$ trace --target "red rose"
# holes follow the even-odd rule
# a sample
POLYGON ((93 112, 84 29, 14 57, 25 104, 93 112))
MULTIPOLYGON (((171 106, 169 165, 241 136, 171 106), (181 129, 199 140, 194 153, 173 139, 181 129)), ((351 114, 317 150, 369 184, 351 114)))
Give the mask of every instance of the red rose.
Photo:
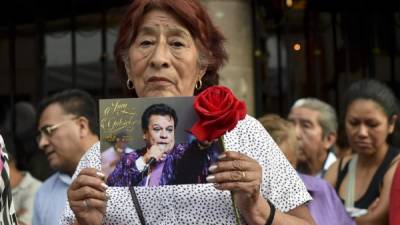
POLYGON ((222 86, 211 86, 195 97, 194 104, 194 108, 200 118, 189 131, 200 141, 211 141, 220 137, 237 126, 238 121, 244 119, 246 112, 246 106, 244 102, 237 99, 229 88, 222 86))

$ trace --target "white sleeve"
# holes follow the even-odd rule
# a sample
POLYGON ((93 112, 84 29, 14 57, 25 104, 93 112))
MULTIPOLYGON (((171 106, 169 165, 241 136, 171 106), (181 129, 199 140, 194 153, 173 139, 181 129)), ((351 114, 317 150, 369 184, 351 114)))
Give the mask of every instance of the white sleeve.
MULTIPOLYGON (((98 142, 92 146, 85 154, 81 159, 76 170, 73 175, 72 180, 73 180, 78 176, 82 169, 87 168, 94 168, 100 170, 101 170, 101 159, 100 146, 100 142, 98 142)), ((62 225, 69 225, 73 224, 75 220, 75 216, 69 205, 69 203, 67 200, 66 206, 60 220, 59 224, 62 225)))
POLYGON ((145 164, 143 157, 139 157, 135 162, 136 167, 139 171, 143 171, 144 167, 146 166, 146 162, 145 164))
POLYGON ((258 162, 263 168, 261 192, 262 192, 263 196, 273 202, 278 209, 283 212, 286 212, 299 206, 311 200, 312 199, 303 183, 295 170, 290 164, 279 148, 261 124, 255 119, 247 115, 246 118, 238 123, 235 129, 225 135, 225 144, 228 150, 238 151, 258 161, 258 162))

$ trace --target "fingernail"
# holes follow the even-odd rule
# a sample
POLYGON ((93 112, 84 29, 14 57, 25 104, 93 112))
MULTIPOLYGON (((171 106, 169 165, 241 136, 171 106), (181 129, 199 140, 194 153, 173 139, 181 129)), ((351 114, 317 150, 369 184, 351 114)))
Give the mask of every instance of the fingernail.
POLYGON ((108 192, 106 192, 106 199, 109 200, 110 198, 110 196, 108 192))
POLYGON ((222 186, 220 184, 216 183, 213 184, 215 188, 220 188, 222 186))
POLYGON ((226 158, 226 154, 222 154, 218 156, 218 159, 222 159, 226 158))
POLYGON ((96 172, 96 175, 99 177, 103 179, 104 177, 105 179, 105 174, 101 172, 96 172))
POLYGON ((211 175, 210 175, 206 177, 206 181, 211 183, 212 182, 215 180, 215 176, 211 175))
POLYGON ((108 189, 108 185, 102 182, 101 185, 104 189, 108 189))
POLYGON ((207 169, 211 172, 212 172, 216 170, 217 169, 217 165, 212 165, 207 169))

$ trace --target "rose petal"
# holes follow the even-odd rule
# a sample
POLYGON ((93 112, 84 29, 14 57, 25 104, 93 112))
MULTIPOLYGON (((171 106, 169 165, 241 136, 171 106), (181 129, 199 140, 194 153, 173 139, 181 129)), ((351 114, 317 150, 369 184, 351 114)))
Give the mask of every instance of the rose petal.
POLYGON ((209 141, 218 138, 235 128, 238 121, 243 119, 246 114, 246 107, 243 101, 240 101, 235 97, 230 89, 222 86, 213 86, 205 90, 197 96, 195 97, 194 108, 198 115, 199 119, 189 131, 200 141, 209 141))

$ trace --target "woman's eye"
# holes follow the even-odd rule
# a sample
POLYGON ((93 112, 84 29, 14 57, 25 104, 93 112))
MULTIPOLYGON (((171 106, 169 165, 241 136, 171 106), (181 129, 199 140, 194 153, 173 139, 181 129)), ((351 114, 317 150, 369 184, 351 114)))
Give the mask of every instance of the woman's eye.
POLYGON ((369 123, 368 126, 372 128, 374 128, 378 126, 380 124, 376 123, 369 123))
POLYGON ((359 122, 355 121, 349 121, 349 123, 351 126, 355 126, 359 125, 359 122))
POLYGON ((183 42, 179 41, 172 41, 171 44, 171 46, 176 48, 180 48, 185 46, 183 42))
POLYGON ((144 47, 148 47, 153 44, 152 43, 152 42, 147 40, 143 40, 145 41, 141 41, 140 44, 139 42, 140 46, 144 47))

